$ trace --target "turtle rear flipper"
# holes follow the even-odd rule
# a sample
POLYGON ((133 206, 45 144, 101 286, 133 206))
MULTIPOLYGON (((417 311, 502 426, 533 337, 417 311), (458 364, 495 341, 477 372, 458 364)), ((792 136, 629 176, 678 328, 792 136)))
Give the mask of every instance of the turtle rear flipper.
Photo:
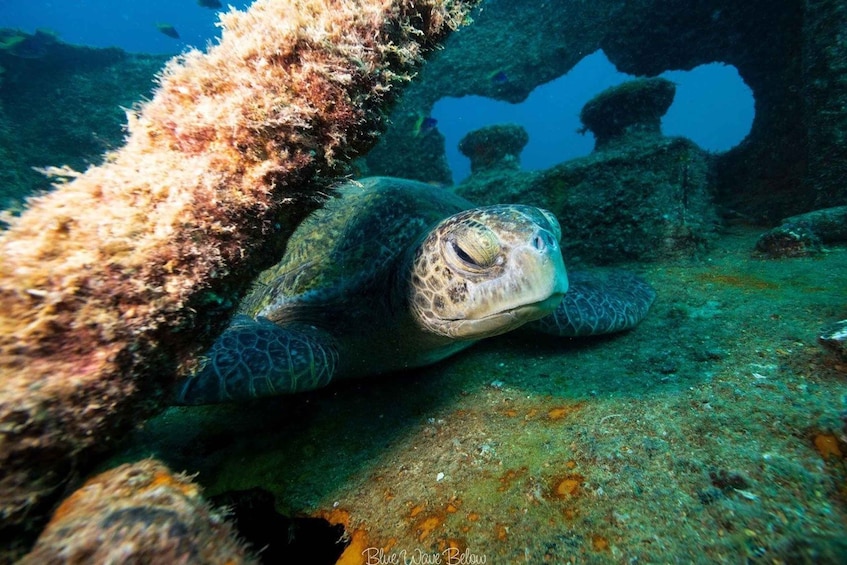
POLYGON ((338 365, 338 351, 334 340, 322 331, 309 327, 296 325, 283 328, 264 318, 255 319, 239 314, 208 351, 205 363, 199 371, 178 385, 176 403, 193 405, 240 401, 255 398, 295 393, 321 388, 330 382, 338 365))
POLYGON ((527 327, 545 333, 564 337, 600 335, 631 329, 645 317, 656 296, 655 290, 645 281, 633 273, 622 270, 610 270, 606 271, 577 271, 568 273, 569 287, 564 298, 554 313, 528 324, 527 327))

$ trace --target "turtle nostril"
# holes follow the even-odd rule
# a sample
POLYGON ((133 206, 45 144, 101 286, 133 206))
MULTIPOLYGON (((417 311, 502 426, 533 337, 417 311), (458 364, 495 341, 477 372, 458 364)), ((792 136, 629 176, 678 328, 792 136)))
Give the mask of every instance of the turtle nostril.
POLYGON ((544 231, 540 231, 533 237, 532 242, 532 246, 539 251, 543 252, 549 247, 555 248, 555 242, 551 234, 545 230, 544 231))
POLYGON ((533 240, 533 245, 537 250, 542 251, 544 250, 546 246, 541 236, 540 235, 536 235, 533 240))

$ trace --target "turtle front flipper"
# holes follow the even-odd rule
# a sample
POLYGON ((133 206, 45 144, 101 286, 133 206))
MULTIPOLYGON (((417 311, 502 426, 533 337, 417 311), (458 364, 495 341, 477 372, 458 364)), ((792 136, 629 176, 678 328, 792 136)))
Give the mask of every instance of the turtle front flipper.
POLYGON ((338 351, 334 340, 320 330, 303 326, 281 327, 264 318, 253 319, 245 315, 238 315, 208 351, 202 369, 178 385, 176 403, 193 405, 229 402, 308 391, 326 386, 332 378, 338 365, 338 351))
POLYGON ((528 324, 529 328, 546 333, 559 336, 585 336, 606 334, 630 329, 639 323, 646 315, 656 296, 655 290, 645 281, 633 273, 622 270, 610 270, 606 271, 578 271, 568 273, 569 288, 560 304, 554 313, 528 324))

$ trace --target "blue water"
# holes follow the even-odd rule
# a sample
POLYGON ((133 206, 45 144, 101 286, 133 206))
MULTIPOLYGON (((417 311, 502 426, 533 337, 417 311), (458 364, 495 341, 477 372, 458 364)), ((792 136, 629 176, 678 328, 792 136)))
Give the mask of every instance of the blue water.
MULTIPOLYGON (((433 115, 446 139, 447 159, 457 183, 469 174, 469 162, 457 149, 458 141, 468 132, 493 123, 519 123, 527 129, 531 139, 521 158, 524 169, 542 169, 572 158, 588 154, 594 145, 592 135, 579 135, 578 114, 584 103, 603 89, 633 78, 616 71, 601 51, 588 56, 566 75, 536 89, 527 101, 518 105, 476 97, 442 100, 434 108, 433 115)), ((142 2, 103 0, 54 1, 40 0, 0 0, 0 27, 14 27, 31 33, 37 28, 46 28, 56 32, 64 42, 100 47, 116 46, 131 52, 166 54, 181 52, 190 47, 202 48, 219 36, 216 11, 198 6, 195 0, 150 0, 142 2), (173 25, 180 34, 179 40, 165 36, 156 27, 157 22, 173 25)), ((754 114, 752 93, 732 66, 713 64, 686 71, 665 72, 663 76, 677 83, 677 98, 662 123, 665 134, 687 136, 708 151, 724 151, 739 143, 749 132, 754 114)), ((252 2, 241 0, 221 3, 242 9, 252 2)))
MULTIPOLYGON (((446 138, 447 157, 456 183, 470 174, 470 162, 458 150, 458 142, 466 133, 492 123, 518 123, 526 129, 530 139, 521 156, 522 169, 544 169, 569 159, 589 154, 594 146, 593 136, 579 134, 579 113, 584 104, 602 90, 635 78, 616 70, 601 50, 586 57, 564 76, 536 88, 524 103, 514 104, 473 96, 443 99, 436 104, 432 114, 438 121, 438 129, 446 138)), ((754 102, 751 90, 743 81, 734 67, 717 63, 698 67, 690 71, 670 71, 659 75, 676 83, 677 89, 674 102, 661 123, 665 135, 688 137, 708 151, 725 151, 741 142, 750 130, 754 115, 754 102)))
MULTIPOLYGON (((18 28, 31 33, 37 28, 46 28, 58 33, 64 42, 100 47, 120 47, 128 51, 161 54, 179 53, 189 47, 204 47, 208 41, 218 35, 216 11, 198 6, 196 0, 147 0, 136 2, 121 0, 0 0, 0 27, 18 28), (173 39, 162 34, 156 27, 156 23, 169 23, 179 31, 180 39, 173 39)), ((224 7, 231 5, 241 10, 253 2, 242 0, 221 0, 224 7)))

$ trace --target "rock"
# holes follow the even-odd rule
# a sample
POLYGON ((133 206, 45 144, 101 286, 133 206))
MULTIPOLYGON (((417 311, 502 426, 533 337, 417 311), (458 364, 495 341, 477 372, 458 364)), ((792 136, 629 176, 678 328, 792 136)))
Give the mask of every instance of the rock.
POLYGON ((459 151, 470 159, 472 173, 493 169, 509 169, 516 170, 520 168, 520 153, 527 144, 529 139, 526 131, 522 126, 511 124, 486 127, 472 131, 462 138, 459 144, 459 151))
POLYGON ((839 206, 818 210, 787 218, 782 221, 782 226, 798 226, 807 228, 812 232, 824 243, 847 242, 847 206, 839 206))
POLYGON ((847 320, 842 320, 828 325, 822 328, 818 340, 820 344, 840 357, 842 360, 847 361, 847 320))
POLYGON ((822 249, 821 245, 827 243, 838 243, 847 242, 847 205, 813 211, 805 214, 785 218, 780 226, 772 229, 762 235, 756 244, 756 251, 768 257, 773 258, 808 256, 819 253, 822 249))
POLYGON ((762 235, 756 243, 755 248, 756 252, 768 258, 780 258, 801 257, 815 255, 821 251, 821 241, 808 227, 801 226, 783 225, 770 230, 762 235))
MULTIPOLYGON (((528 172, 506 167, 480 168, 455 189, 459 194, 481 205, 509 202, 518 202, 548 209, 555 214, 565 229, 562 245, 567 260, 578 258, 594 265, 612 264, 629 260, 655 260, 690 255, 702 248, 714 234, 718 221, 709 180, 709 162, 706 153, 688 139, 663 137, 658 127, 661 105, 647 95, 648 110, 628 109, 617 114, 611 101, 599 105, 620 118, 621 127, 612 135, 612 126, 596 117, 597 109, 591 109, 589 121, 603 132, 592 155, 565 162, 543 171, 528 172)), ((635 81, 641 84, 632 88, 634 92, 666 88, 662 86, 644 86, 644 81, 635 81)), ((641 97, 625 94, 615 99, 633 104, 641 97)), ((663 86, 666 81, 649 83, 663 86)))
POLYGON ((586 103, 580 114, 580 120, 584 125, 584 129, 593 133, 596 139, 595 149, 599 149, 614 141, 633 134, 639 135, 661 136, 661 117, 666 113, 673 101, 675 93, 675 85, 669 80, 662 78, 649 78, 630 81, 605 90, 586 103))

